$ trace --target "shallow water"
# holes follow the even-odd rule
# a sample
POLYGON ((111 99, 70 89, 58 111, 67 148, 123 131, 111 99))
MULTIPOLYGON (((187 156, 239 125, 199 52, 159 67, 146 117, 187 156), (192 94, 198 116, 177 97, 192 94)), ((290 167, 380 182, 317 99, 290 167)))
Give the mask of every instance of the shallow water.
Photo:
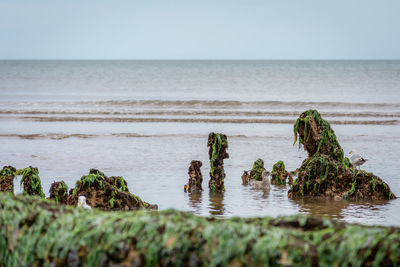
POLYGON ((0 164, 20 168, 30 165, 38 167, 46 193, 53 181, 63 179, 70 187, 91 168, 97 168, 109 175, 121 175, 127 180, 130 191, 142 197, 145 201, 158 204, 160 209, 176 208, 202 215, 228 216, 274 216, 303 213, 331 217, 350 222, 369 224, 400 225, 400 199, 384 202, 366 202, 291 200, 287 197, 288 187, 273 186, 270 192, 257 191, 240 184, 243 170, 250 169, 254 161, 261 156, 269 170, 276 161, 283 160, 288 170, 298 168, 307 154, 293 145, 293 124, 298 114, 309 108, 317 108, 330 121, 345 152, 355 149, 369 159, 362 169, 373 172, 386 181, 396 195, 400 196, 400 170, 397 153, 400 148, 400 65, 398 61, 286 61, 31 61, 0 61, 0 164), (207 188, 209 167, 206 143, 209 131, 222 132, 228 135, 230 158, 225 161, 225 194, 210 195, 207 188), (203 194, 189 194, 182 191, 188 178, 187 171, 190 161, 195 159, 203 161, 203 194))

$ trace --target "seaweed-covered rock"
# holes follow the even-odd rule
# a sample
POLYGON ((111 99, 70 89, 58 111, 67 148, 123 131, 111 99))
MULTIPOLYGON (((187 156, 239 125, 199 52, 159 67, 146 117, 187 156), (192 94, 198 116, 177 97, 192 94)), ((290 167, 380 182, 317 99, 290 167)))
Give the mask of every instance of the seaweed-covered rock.
POLYGON ((41 181, 38 174, 39 174, 38 168, 37 168, 30 166, 28 167, 17 171, 17 175, 22 174, 21 185, 23 185, 23 193, 26 194, 31 195, 35 195, 39 196, 43 198, 45 197, 45 195, 42 188, 41 181))
POLYGON ((2 170, 0 172, 0 192, 9 192, 14 193, 14 181, 16 173, 16 169, 14 167, 10 166, 4 166, 2 170))
POLYGON ((207 145, 209 148, 210 170, 210 176, 209 187, 211 192, 220 192, 225 191, 224 182, 225 175, 224 168, 224 159, 229 158, 229 154, 225 151, 228 147, 227 136, 223 134, 211 132, 209 135, 207 145))
POLYGON ((284 185, 286 184, 286 180, 289 174, 286 170, 285 167, 284 163, 283 161, 279 161, 273 165, 271 175, 271 184, 278 185, 284 185))
POLYGON ((0 193, 0 262, 5 266, 134 266, 400 266, 400 228, 394 227, 366 226, 351 224, 310 216, 292 216, 276 218, 239 218, 219 219, 205 218, 188 213, 171 210, 151 213, 142 211, 126 212, 105 212, 97 210, 88 211, 28 196, 13 196, 7 193, 0 193))
POLYGON ((330 198, 336 199, 357 200, 376 200, 393 199, 397 197, 391 191, 388 185, 378 177, 371 173, 353 168, 349 168, 341 162, 333 159, 325 155, 318 154, 306 159, 302 164, 298 172, 298 176, 288 194, 289 197, 299 197, 306 196, 330 198))
POLYGON ((88 175, 84 176, 79 180, 77 181, 74 189, 70 189, 70 193, 67 200, 67 204, 76 206, 78 201, 78 197, 82 195, 86 197, 87 203, 90 207, 106 210, 133 210, 142 208, 151 209, 157 208, 157 205, 152 205, 142 200, 137 196, 129 193, 126 181, 121 177, 106 177, 103 172, 95 169, 91 169, 88 175))
POLYGON ((338 142, 336 136, 329 123, 323 119, 319 113, 315 110, 309 110, 302 113, 294 125, 295 141, 299 140, 299 145, 302 144, 304 148, 308 153, 309 157, 304 160, 298 171, 297 177, 288 193, 289 198, 307 196, 338 199, 359 200, 387 200, 397 198, 391 191, 388 185, 378 177, 371 173, 356 169, 350 162, 348 158, 344 157, 343 151, 338 142))
POLYGON ((49 191, 50 197, 49 195, 49 199, 52 199, 62 204, 67 204, 68 191, 68 187, 64 181, 59 181, 61 182, 53 182, 50 187, 49 191))
POLYGON ((184 186, 185 193, 186 192, 201 192, 202 190, 202 180, 203 180, 201 171, 200 169, 202 165, 201 161, 192 160, 190 164, 188 171, 189 178, 188 183, 188 184, 184 186))

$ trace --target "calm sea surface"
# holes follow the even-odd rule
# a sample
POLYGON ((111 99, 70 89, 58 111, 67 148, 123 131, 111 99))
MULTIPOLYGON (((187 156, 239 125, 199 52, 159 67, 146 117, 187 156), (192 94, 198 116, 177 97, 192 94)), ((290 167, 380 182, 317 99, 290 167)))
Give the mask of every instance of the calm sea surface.
MULTIPOLYGON (((256 158, 262 158, 268 171, 277 160, 283 160, 289 171, 298 168, 307 154, 293 145, 293 123, 301 112, 310 108, 318 109, 331 124, 345 152, 355 149, 370 160, 361 167, 379 176, 387 182, 395 194, 400 197, 400 168, 398 152, 400 148, 400 61, 0 61, 0 165, 10 165, 21 168, 31 165, 39 168, 44 190, 48 192, 51 182, 62 179, 70 186, 91 168, 97 168, 109 175, 119 175, 125 178, 131 191, 149 202, 158 204, 160 209, 175 208, 206 216, 213 215, 221 217, 240 216, 276 216, 302 213, 330 217, 350 222, 400 226, 400 199, 384 202, 366 202, 290 200, 287 196, 288 187, 273 187, 269 192, 257 191, 241 185, 242 170, 249 170, 256 158), (226 193, 218 196, 210 196, 207 186, 209 177, 209 164, 206 143, 210 131, 228 134, 230 158, 225 161, 226 177, 225 181, 226 193), (190 161, 195 159, 203 161, 203 194, 191 195, 183 192, 183 187, 188 179, 187 171, 190 161)), ((15 186, 20 192, 20 176, 15 186)))

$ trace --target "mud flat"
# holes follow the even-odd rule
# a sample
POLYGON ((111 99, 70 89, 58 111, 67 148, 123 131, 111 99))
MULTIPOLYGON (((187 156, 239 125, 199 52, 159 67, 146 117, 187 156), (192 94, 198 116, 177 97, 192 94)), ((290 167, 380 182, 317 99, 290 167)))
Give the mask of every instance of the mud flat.
POLYGON ((152 211, 110 212, 72 207, 36 197, 20 195, 14 196, 9 193, 0 193, 0 261, 6 266, 52 265, 59 266, 71 265, 104 266, 114 265, 119 266, 169 266, 173 265, 196 266, 204 265, 221 266, 230 264, 251 266, 274 265, 315 266, 391 266, 400 264, 400 228, 372 227, 344 223, 313 217, 298 216, 274 218, 234 218, 221 220, 196 216, 192 214, 173 210, 160 212, 152 211))

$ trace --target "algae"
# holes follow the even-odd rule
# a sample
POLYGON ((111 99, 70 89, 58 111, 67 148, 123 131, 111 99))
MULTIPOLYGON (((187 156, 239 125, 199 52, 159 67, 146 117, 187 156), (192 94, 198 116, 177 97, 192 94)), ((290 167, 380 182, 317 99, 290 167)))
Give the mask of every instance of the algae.
POLYGON ((253 164, 252 171, 251 169, 250 175, 251 179, 259 181, 263 180, 262 179, 262 173, 265 169, 263 160, 259 158, 253 164))
POLYGON ((320 154, 327 155, 336 160, 344 162, 344 154, 342 149, 340 145, 337 140, 336 136, 330 125, 327 121, 323 119, 317 110, 311 110, 311 109, 302 113, 296 121, 293 128, 295 137, 294 144, 299 140, 299 148, 302 144, 308 153, 310 157, 318 153, 320 154))
POLYGON ((251 184, 249 185, 254 189, 270 190, 269 180, 268 179, 270 173, 264 168, 264 162, 263 160, 259 158, 253 164, 252 170, 248 171, 244 170, 242 177, 242 184, 245 185, 251 184))
POLYGON ((22 176, 21 182, 20 182, 23 187, 23 193, 26 194, 31 195, 35 195, 39 196, 43 198, 45 197, 45 195, 42 190, 41 181, 38 174, 39 174, 38 168, 37 168, 30 166, 28 167, 17 171, 17 174, 21 174, 22 176))
POLYGON ((400 228, 356 225, 321 218, 304 216, 292 216, 276 218, 241 218, 219 219, 199 217, 189 213, 175 211, 149 212, 140 211, 128 212, 105 212, 98 210, 88 211, 29 196, 13 196, 8 193, 0 193, 0 262, 5 266, 63 266, 67 265, 86 266, 204 266, 223 266, 232 265, 255 266, 285 265, 298 266, 395 266, 400 264, 400 228))
POLYGON ((280 160, 281 161, 279 161, 273 165, 271 175, 271 184, 280 185, 284 185, 286 184, 286 180, 289 175, 285 168, 284 162, 280 160))
POLYGON ((63 181, 59 181, 61 182, 53 182, 50 187, 49 191, 49 195, 50 193, 49 199, 52 199, 62 204, 67 204, 68 191, 68 187, 66 183, 63 181))
POLYGON ((209 147, 210 171, 210 176, 209 187, 212 192, 220 192, 225 191, 224 182, 225 174, 223 165, 224 165, 223 159, 229 158, 229 154, 225 151, 228 147, 227 136, 223 134, 211 132, 208 137, 207 147, 209 147))
POLYGON ((128 186, 126 181, 123 177, 117 176, 108 177, 102 172, 96 169, 90 169, 89 174, 81 177, 81 179, 77 181, 74 188, 70 189, 70 193, 67 199, 67 204, 75 206, 77 205, 78 197, 82 195, 86 197, 87 203, 90 207, 106 210, 132 210, 144 208, 150 208, 152 209, 157 208, 157 205, 152 205, 144 201, 139 197, 129 192, 128 186))
POLYGON ((294 124, 295 143, 299 140, 299 146, 303 145, 304 149, 308 152, 308 158, 304 160, 298 171, 298 176, 288 193, 289 197, 311 196, 316 197, 324 197, 337 199, 356 200, 389 200, 397 197, 391 191, 388 185, 378 177, 371 173, 355 169, 348 158, 344 156, 343 151, 329 123, 315 110, 307 110, 301 114, 294 124))
POLYGON ((16 170, 14 167, 10 166, 4 166, 2 170, 0 170, 0 192, 9 192, 14 193, 14 180, 16 176, 16 170))

